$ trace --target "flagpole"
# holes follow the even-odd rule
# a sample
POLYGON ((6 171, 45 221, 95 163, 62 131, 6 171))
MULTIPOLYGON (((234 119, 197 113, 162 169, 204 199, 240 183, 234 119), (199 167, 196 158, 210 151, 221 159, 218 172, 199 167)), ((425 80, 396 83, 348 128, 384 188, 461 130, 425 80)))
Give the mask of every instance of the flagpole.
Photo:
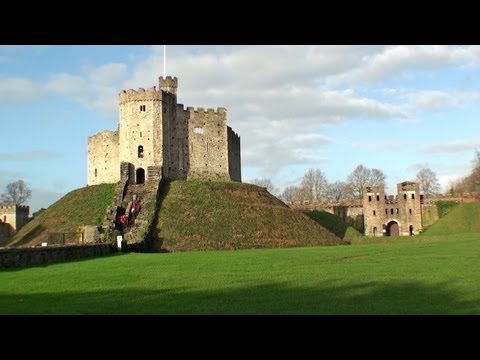
POLYGON ((166 45, 164 45, 164 52, 163 61, 164 59, 163 64, 163 77, 166 78, 166 45))

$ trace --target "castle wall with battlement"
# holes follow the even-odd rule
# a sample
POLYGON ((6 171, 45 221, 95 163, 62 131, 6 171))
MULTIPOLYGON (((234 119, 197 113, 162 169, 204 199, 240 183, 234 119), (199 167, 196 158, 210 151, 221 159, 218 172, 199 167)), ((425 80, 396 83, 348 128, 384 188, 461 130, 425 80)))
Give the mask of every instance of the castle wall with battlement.
POLYGON ((188 108, 189 120, 188 128, 190 168, 188 178, 205 178, 223 180, 230 180, 228 162, 228 145, 226 120, 227 112, 225 108, 212 109, 194 108, 188 108))
POLYGON ((120 181, 119 163, 124 162, 132 164, 134 177, 129 181, 138 182, 141 176, 148 180, 148 166, 162 167, 162 177, 168 179, 180 179, 197 178, 241 181, 240 137, 227 126, 227 113, 226 108, 210 109, 187 107, 177 103, 178 78, 169 76, 159 78, 159 90, 155 87, 124 90, 119 93, 119 124, 117 133, 106 131, 90 137, 88 143, 88 184, 112 183, 120 181))
POLYGON ((114 183, 120 180, 120 174, 119 167, 114 165, 119 163, 119 158, 118 131, 103 131, 88 138, 88 167, 87 180, 89 185, 93 185, 105 183, 114 183))
MULTIPOLYGON (((119 124, 119 161, 133 164, 136 169, 142 168, 147 173, 148 166, 162 166, 163 159, 162 136, 162 124, 161 126, 163 106, 162 99, 162 92, 153 87, 146 91, 142 88, 137 91, 130 90, 120 95, 119 124)), ((118 164, 111 164, 118 169, 118 164)))
POLYGON ((404 182, 397 185, 397 195, 385 195, 384 187, 376 187, 366 188, 363 198, 364 226, 364 234, 368 236, 380 236, 385 235, 388 231, 389 224, 398 223, 399 235, 410 235, 413 228, 414 233, 418 233, 422 228, 422 210, 420 193, 418 184, 411 182, 404 182))
POLYGON ((290 208, 306 211, 325 211, 338 216, 347 223, 354 226, 358 230, 362 232, 367 236, 382 236, 387 235, 387 231, 394 222, 398 225, 399 235, 410 235, 412 229, 415 235, 423 229, 422 218, 423 207, 431 207, 431 203, 424 203, 417 183, 409 182, 397 183, 397 195, 386 195, 383 186, 371 187, 365 187, 363 199, 350 199, 338 201, 296 201, 289 203, 290 208))
POLYGON ((16 231, 29 221, 29 215, 30 207, 25 205, 1 205, 0 208, 0 245, 9 237, 15 234, 16 231))

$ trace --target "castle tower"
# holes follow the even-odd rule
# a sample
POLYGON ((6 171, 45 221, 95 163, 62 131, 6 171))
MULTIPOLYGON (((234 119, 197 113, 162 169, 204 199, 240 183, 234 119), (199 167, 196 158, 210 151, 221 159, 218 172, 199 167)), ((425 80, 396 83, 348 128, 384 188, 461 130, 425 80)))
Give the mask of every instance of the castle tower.
POLYGON ((119 162, 127 162, 133 164, 135 171, 134 182, 143 184, 146 180, 148 166, 162 166, 163 162, 163 145, 162 122, 163 104, 161 91, 157 91, 155 87, 145 90, 141 87, 138 91, 132 90, 122 91, 119 96, 120 107, 119 120, 119 162))
POLYGON ((159 77, 159 82, 160 90, 174 95, 177 96, 178 81, 177 77, 165 76, 167 77, 159 77))
POLYGON ((364 234, 367 236, 383 236, 383 226, 385 219, 386 209, 385 211, 386 201, 384 186, 375 186, 373 187, 365 187, 363 198, 364 220, 364 234))
POLYGON ((402 214, 403 225, 401 233, 403 235, 412 235, 417 234, 422 228, 422 221, 420 192, 419 183, 406 181, 401 183, 397 184, 398 202, 398 207, 402 214))
POLYGON ((29 206, 25 205, 0 205, 0 247, 5 240, 16 233, 22 226, 28 222, 29 216, 29 206))

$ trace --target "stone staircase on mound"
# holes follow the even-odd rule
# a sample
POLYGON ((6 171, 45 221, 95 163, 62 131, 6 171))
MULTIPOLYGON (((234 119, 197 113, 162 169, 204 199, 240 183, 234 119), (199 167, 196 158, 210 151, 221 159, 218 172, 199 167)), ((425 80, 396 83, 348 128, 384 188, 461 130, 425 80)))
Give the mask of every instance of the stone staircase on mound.
POLYGON ((121 163, 121 178, 120 182, 116 184, 114 197, 110 206, 109 206, 102 226, 105 231, 109 230, 114 234, 118 214, 123 211, 127 214, 131 214, 130 210, 133 202, 133 194, 137 197, 140 208, 133 221, 123 229, 123 237, 124 244, 137 244, 142 242, 148 234, 153 223, 157 210, 157 193, 161 185, 161 167, 148 167, 148 180, 142 184, 133 184, 130 167, 132 166, 127 163, 121 163))

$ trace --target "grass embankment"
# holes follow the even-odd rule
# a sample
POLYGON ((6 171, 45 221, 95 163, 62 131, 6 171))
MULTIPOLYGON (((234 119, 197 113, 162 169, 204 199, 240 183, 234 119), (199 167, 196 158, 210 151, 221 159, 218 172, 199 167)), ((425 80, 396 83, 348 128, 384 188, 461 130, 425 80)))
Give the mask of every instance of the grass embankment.
POLYGON ((480 251, 480 237, 474 233, 444 237, 421 236, 422 243, 400 243, 347 246, 244 250, 239 251, 182 252, 166 254, 127 254, 45 266, 0 271, 0 314, 480 314, 480 263, 477 258, 480 251))
POLYGON ((469 203, 462 203, 454 206, 450 205, 442 206, 439 207, 439 214, 449 213, 448 215, 442 217, 435 223, 428 228, 422 235, 445 235, 465 233, 480 233, 480 202, 471 202, 469 203))
POLYGON ((163 248, 170 251, 232 249, 333 245, 341 243, 339 238, 305 215, 290 208, 263 188, 249 184, 230 182, 200 181, 188 180, 190 181, 173 181, 164 185, 162 189, 158 226, 159 235, 164 239, 163 248))
POLYGON ((107 209, 112 200, 114 192, 114 184, 102 184, 98 185, 89 186, 72 191, 60 199, 21 228, 15 235, 6 245, 11 245, 15 246, 26 245, 31 246, 40 244, 47 239, 49 233, 75 233, 80 225, 101 225, 107 209))
POLYGON ((351 226, 347 224, 339 217, 333 214, 323 211, 308 211, 304 213, 317 222, 328 230, 333 233, 340 238, 350 243, 354 243, 360 241, 364 236, 357 230, 351 226))

